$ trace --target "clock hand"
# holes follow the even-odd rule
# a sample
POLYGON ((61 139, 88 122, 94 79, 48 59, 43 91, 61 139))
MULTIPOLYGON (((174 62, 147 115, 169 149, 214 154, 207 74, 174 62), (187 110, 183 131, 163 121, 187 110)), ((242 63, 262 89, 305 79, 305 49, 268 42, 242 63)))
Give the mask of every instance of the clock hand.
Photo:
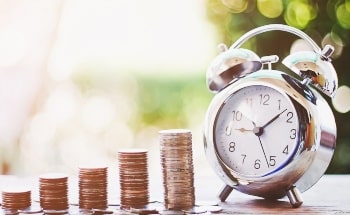
POLYGON ((239 128, 234 129, 237 130, 243 133, 243 132, 247 132, 247 131, 251 132, 254 130, 251 129, 239 128))
POLYGON ((274 121, 288 109, 286 109, 284 110, 275 116, 270 120, 262 126, 261 127, 261 128, 265 128, 266 127, 274 121))
POLYGON ((260 127, 256 126, 256 125, 252 120, 252 122, 254 126, 253 130, 254 134, 258 137, 260 144, 261 147, 266 161, 268 167, 270 167, 265 151, 262 143, 260 137, 263 133, 265 127, 266 127, 277 119, 280 115, 284 113, 287 109, 284 110, 275 116, 270 120, 262 126, 260 127))
MULTIPOLYGON (((254 130, 252 129, 239 128, 234 130, 239 130, 241 132, 245 132, 249 131, 250 132, 254 132, 254 130)), ((245 118, 251 122, 252 122, 253 126, 256 127, 256 125, 254 121, 249 118, 251 117, 247 117, 247 115, 243 113, 242 114, 245 118)))
POLYGON ((254 126, 256 126, 256 123, 248 117, 245 115, 244 116, 250 121, 251 121, 254 126))
POLYGON ((232 128, 233 124, 233 120, 232 122, 231 120, 229 124, 226 128, 225 134, 228 136, 232 135, 231 134, 232 129, 235 130, 237 130, 243 133, 243 132, 252 131, 254 130, 251 130, 243 128, 232 128))
POLYGON ((264 128, 266 127, 273 122, 281 115, 288 109, 283 110, 283 111, 279 113, 266 123, 262 126, 256 126, 256 125, 253 121, 254 129, 253 127, 253 132, 256 136, 260 137, 263 133, 264 132, 264 128))
MULTIPOLYGON (((231 135, 231 130, 233 125, 233 121, 230 121, 228 127, 227 125, 226 130, 225 132, 227 136, 231 135)), ((240 128, 236 128, 233 130, 237 130, 243 133, 244 132, 253 132, 253 129, 240 128)), ((256 125, 254 121, 252 121, 249 117, 248 118, 246 114, 242 113, 242 114, 247 120, 251 121, 254 126, 255 128, 256 126, 256 125)))
POLYGON ((268 168, 270 167, 266 154, 262 143, 260 138, 261 137, 257 135, 259 140, 260 144, 261 147, 266 161, 268 168))

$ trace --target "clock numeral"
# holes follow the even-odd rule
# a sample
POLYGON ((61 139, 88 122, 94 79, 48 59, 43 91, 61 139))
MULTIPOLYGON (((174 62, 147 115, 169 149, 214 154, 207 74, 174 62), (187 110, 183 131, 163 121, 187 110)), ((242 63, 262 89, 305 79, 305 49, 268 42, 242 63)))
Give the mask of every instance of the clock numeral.
POLYGON ((292 120, 293 116, 293 112, 288 112, 287 115, 288 119, 285 121, 288 123, 293 123, 292 120))
POLYGON ((243 116, 242 112, 233 110, 232 112, 233 116, 233 121, 241 121, 243 116))
POLYGON ((245 154, 241 154, 242 158, 242 166, 244 163, 245 159, 247 155, 245 154))
POLYGON ((232 127, 232 121, 231 120, 229 124, 226 128, 225 133, 228 137, 229 136, 231 135, 232 127))
POLYGON ((296 129, 291 129, 290 132, 290 139, 295 139, 296 137, 296 129))
POLYGON ((235 142, 230 142, 229 145, 229 150, 230 152, 234 152, 236 149, 235 150, 236 145, 235 142))
POLYGON ((276 164, 276 159, 275 161, 276 156, 270 156, 269 162, 269 166, 275 166, 276 164))
POLYGON ((260 104, 263 105, 269 105, 270 95, 268 94, 260 94, 260 104))
POLYGON ((281 108, 281 99, 276 100, 278 101, 278 110, 282 109, 281 108))
POLYGON ((261 165, 260 163, 261 163, 260 159, 256 159, 258 160, 255 160, 254 167, 256 169, 260 169, 261 165))
POLYGON ((289 152, 288 145, 284 148, 283 153, 287 155, 289 154, 289 152))

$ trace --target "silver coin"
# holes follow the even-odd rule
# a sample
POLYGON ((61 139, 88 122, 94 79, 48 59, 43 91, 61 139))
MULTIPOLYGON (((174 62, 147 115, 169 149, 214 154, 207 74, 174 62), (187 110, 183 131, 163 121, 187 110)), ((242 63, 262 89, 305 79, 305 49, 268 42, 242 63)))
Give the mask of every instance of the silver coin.
POLYGON ((181 210, 187 214, 201 214, 206 212, 208 211, 204 208, 195 206, 195 207, 190 208, 190 209, 185 210, 181 210))
POLYGON ((182 215, 186 213, 182 211, 172 210, 162 210, 164 211, 159 211, 157 212, 161 215, 182 215))

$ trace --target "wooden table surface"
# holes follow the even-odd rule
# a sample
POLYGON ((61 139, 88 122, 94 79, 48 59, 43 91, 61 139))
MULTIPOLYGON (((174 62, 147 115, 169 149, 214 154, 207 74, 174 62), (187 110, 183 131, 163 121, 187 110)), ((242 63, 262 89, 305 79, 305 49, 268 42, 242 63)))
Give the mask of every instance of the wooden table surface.
MULTIPOLYGON (((224 184, 215 176, 201 177, 195 178, 195 184, 196 202, 204 204, 211 204, 217 202, 222 209, 221 211, 214 214, 350 214, 350 175, 326 175, 321 178, 319 182, 307 191, 302 194, 304 202, 302 206, 298 208, 292 208, 287 198, 276 201, 269 201, 256 197, 240 193, 234 190, 225 202, 219 202, 217 196, 224 184)), ((38 197, 38 183, 36 178, 30 178, 18 180, 18 177, 8 176, 0 176, 0 189, 15 183, 24 183, 31 186, 33 197, 33 201, 37 201, 38 197)), ((150 184, 150 197, 152 201, 163 201, 163 192, 160 178, 155 179, 151 177, 150 184)), ((119 187, 117 179, 113 179, 108 182, 109 194, 109 203, 115 203, 119 201, 119 187)), ((77 203, 77 182, 76 178, 70 178, 69 190, 70 194, 70 202, 77 203)))
MULTIPOLYGON (((292 208, 287 197, 278 201, 269 201, 256 197, 240 193, 234 190, 225 202, 219 204, 223 209, 220 214, 350 214, 350 175, 325 175, 320 180, 320 181, 311 188, 303 193, 302 194, 304 202, 302 206, 298 208, 292 208)), ((202 199, 202 198, 207 199, 212 198, 213 195, 217 195, 218 191, 213 190, 211 184, 216 184, 217 182, 213 183, 209 183, 205 186, 206 182, 200 182, 198 189, 204 189, 195 197, 202 199), (206 191, 204 187, 211 189, 206 191)), ((217 179, 210 179, 215 181, 217 179)))

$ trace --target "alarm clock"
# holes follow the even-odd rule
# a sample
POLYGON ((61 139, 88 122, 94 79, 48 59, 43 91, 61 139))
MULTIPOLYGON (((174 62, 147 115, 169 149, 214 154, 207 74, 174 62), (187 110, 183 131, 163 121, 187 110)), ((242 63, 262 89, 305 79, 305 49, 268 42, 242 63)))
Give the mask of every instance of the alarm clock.
POLYGON ((327 102, 321 95, 333 97, 338 87, 337 75, 330 58, 334 50, 333 46, 327 45, 322 49, 306 34, 302 31, 286 25, 278 24, 272 24, 256 28, 244 34, 229 49, 224 45, 219 46, 219 54, 209 66, 206 76, 208 89, 215 94, 207 111, 204 128, 204 146, 207 159, 214 170, 226 185, 218 197, 224 202, 233 189, 246 194, 262 197, 268 199, 279 199, 287 196, 292 206, 297 208, 303 204, 301 193, 313 186, 324 174, 332 158, 336 145, 336 125, 333 113, 327 102), (260 57, 250 50, 240 47, 249 39, 260 34, 272 31, 283 31, 294 35, 302 39, 312 47, 312 51, 301 51, 292 53, 281 61, 286 71, 282 71, 273 69, 274 64, 279 62, 279 56, 273 55, 260 57))

